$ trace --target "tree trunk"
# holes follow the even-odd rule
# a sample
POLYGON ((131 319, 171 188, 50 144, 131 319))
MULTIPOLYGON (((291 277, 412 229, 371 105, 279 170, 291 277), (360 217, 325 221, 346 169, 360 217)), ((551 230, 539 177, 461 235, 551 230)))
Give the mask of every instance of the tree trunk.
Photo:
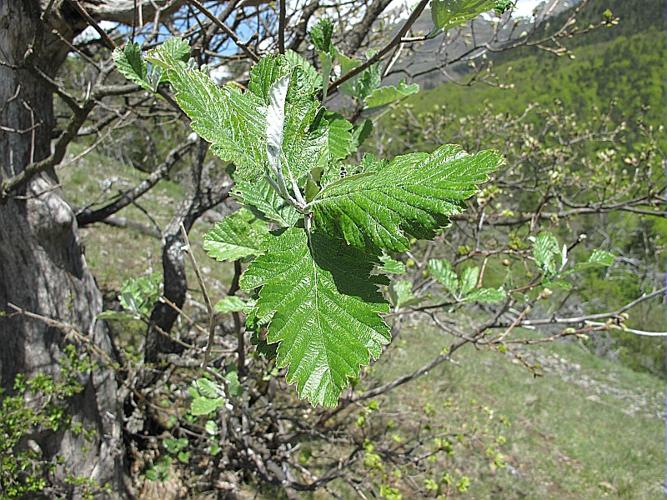
MULTIPOLYGON (((97 348, 112 356, 112 346, 106 328, 102 322, 95 323, 95 317, 102 309, 101 293, 87 268, 78 237, 75 215, 62 197, 55 171, 49 170, 32 179, 21 191, 0 202, 0 310, 9 311, 9 302, 29 311, 70 324, 80 332, 90 336, 97 348)), ((28 164, 49 157, 54 124, 52 91, 30 66, 38 67, 45 75, 54 76, 68 51, 40 19, 41 12, 38 0, 0 0, 0 127, 0 175, 5 178, 19 174, 28 164)), ((93 434, 92 441, 65 429, 36 439, 47 459, 59 455, 63 461, 59 472, 60 480, 67 474, 91 479, 102 485, 106 484, 115 492, 113 497, 122 497, 123 460, 121 431, 122 411, 118 401, 116 381, 112 369, 101 367, 83 378, 84 391, 71 399, 70 412, 74 422, 79 422, 93 434)), ((64 332, 40 322, 16 316, 0 318, 0 381, 5 389, 11 389, 16 374, 56 373, 65 341, 64 332)))

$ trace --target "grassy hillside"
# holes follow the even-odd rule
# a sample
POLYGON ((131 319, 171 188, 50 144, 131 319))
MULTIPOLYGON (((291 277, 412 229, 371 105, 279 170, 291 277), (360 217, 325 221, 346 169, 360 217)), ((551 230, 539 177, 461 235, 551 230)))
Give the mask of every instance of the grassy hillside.
MULTIPOLYGON (((662 383, 658 378, 636 372, 589 354, 579 344, 550 344, 522 352, 524 358, 541 367, 542 376, 537 377, 506 354, 464 349, 454 364, 443 365, 415 383, 402 386, 379 404, 391 413, 394 440, 411 434, 417 425, 446 429, 453 435, 463 436, 446 455, 399 486, 406 499, 436 495, 423 487, 427 478, 444 488, 443 477, 455 478, 455 495, 467 494, 470 498, 655 498, 659 496, 664 460, 662 445, 663 424, 661 419, 662 383), (457 490, 464 478, 471 482, 462 493, 457 490)), ((100 225, 83 231, 87 257, 98 279, 108 288, 117 288, 125 278, 142 273, 150 266, 159 269, 159 248, 156 240, 133 231, 100 225)), ((372 379, 386 382, 427 362, 448 341, 425 325, 416 325, 403 331, 392 356, 382 358, 373 369, 372 379)), ((136 182, 141 175, 131 168, 116 163, 110 168, 108 159, 90 155, 61 171, 64 188, 74 204, 100 192, 100 180, 112 173, 118 184, 136 182)), ((162 224, 167 221, 183 193, 176 183, 164 181, 140 203, 162 224)), ((199 253, 199 259, 211 285, 225 282, 225 273, 199 253)), ((141 221, 142 211, 130 206, 121 215, 141 221)), ((197 246, 207 225, 202 222, 191 236, 197 246)), ((346 485, 338 485, 337 490, 344 493, 346 485)))
MULTIPOLYGON (((95 224, 81 230, 87 262, 103 290, 118 290, 125 280, 151 272, 162 272, 160 239, 135 229, 114 227, 103 224, 95 224)), ((67 201, 75 207, 80 207, 92 200, 101 205, 118 193, 135 186, 148 175, 132 167, 96 152, 92 151, 60 169, 58 174, 62 182, 67 201)), ((185 195, 185 189, 178 181, 167 179, 160 182, 134 204, 119 211, 116 216, 152 229, 165 228, 185 195)), ((204 217, 193 228, 191 239, 197 261, 202 265, 202 272, 210 278, 212 287, 221 294, 230 276, 230 270, 220 263, 213 264, 201 248, 201 243, 204 233, 212 227, 212 221, 204 217)), ((69 151, 72 159, 83 151, 83 146, 74 145, 69 151)), ((190 283, 196 283, 195 278, 192 274, 190 283)))
POLYGON ((415 113, 432 111, 435 104, 442 106, 446 111, 458 114, 472 114, 482 109, 490 101, 498 112, 519 113, 530 103, 549 104, 557 99, 563 102, 567 110, 576 110, 583 114, 594 112, 594 107, 606 107, 613 98, 621 105, 621 112, 626 116, 636 116, 643 106, 651 107, 647 117, 653 124, 661 124, 663 117, 663 86, 665 53, 664 34, 657 30, 650 30, 643 33, 617 36, 612 41, 579 47, 575 52, 575 58, 558 57, 540 52, 503 63, 495 68, 495 72, 503 87, 478 84, 467 86, 448 84, 418 94, 408 99, 406 103, 413 106, 415 113))
MULTIPOLYGON (((542 376, 536 377, 508 354, 466 349, 454 364, 444 365, 413 385, 403 386, 382 404, 400 416, 403 426, 398 432, 408 432, 411 427, 426 420, 434 428, 441 425, 452 432, 491 433, 493 439, 477 449, 474 443, 464 442, 454 447, 453 453, 431 471, 412 478, 419 484, 429 477, 448 472, 455 477, 467 476, 472 479, 468 493, 471 498, 622 498, 645 499, 660 497, 664 466, 662 409, 663 383, 656 377, 638 373, 590 354, 576 342, 526 349, 520 353, 530 364, 540 364, 542 376), (490 447, 502 454, 501 467, 490 466, 488 456, 490 447)), ((403 333, 397 354, 391 359, 382 358, 374 370, 375 376, 385 381, 427 362, 446 341, 441 334, 424 327, 403 333)), ((404 497, 416 499, 419 493, 414 492, 404 497)))

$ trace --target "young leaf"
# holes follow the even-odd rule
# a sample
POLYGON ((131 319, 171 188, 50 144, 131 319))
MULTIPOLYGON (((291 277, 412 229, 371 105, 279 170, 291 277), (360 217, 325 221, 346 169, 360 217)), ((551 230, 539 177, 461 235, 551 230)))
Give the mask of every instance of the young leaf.
POLYGON ((310 204, 312 208, 316 225, 332 236, 342 236, 349 244, 359 248, 381 249, 401 252, 409 249, 409 236, 422 238, 432 236, 434 231, 446 225, 448 216, 461 211, 461 202, 475 193, 477 185, 487 180, 487 175, 501 163, 501 157, 493 151, 485 151, 470 156, 457 146, 446 144, 431 154, 415 153, 397 157, 386 166, 371 173, 349 176, 327 185, 310 204))
POLYGON ((266 106, 260 98, 249 92, 243 94, 231 85, 218 87, 207 74, 200 70, 189 68, 181 61, 175 59, 162 45, 152 52, 153 61, 163 68, 176 93, 175 98, 180 107, 190 117, 192 129, 203 138, 212 144, 212 151, 225 161, 234 161, 237 176, 243 179, 255 178, 263 173, 266 160, 265 141, 265 126, 266 106))
MULTIPOLYGON (((379 64, 374 64, 340 86, 340 91, 345 94, 356 98, 360 101, 364 101, 371 93, 380 86, 381 80, 381 69, 379 64)), ((363 63, 361 61, 344 55, 343 53, 337 51, 336 56, 341 66, 342 75, 346 73, 363 63)))
POLYGON ((446 30, 461 25, 483 13, 491 10, 495 10, 497 6, 497 0, 432 0, 431 5, 431 12, 433 21, 436 28, 432 34, 436 33, 440 30, 446 30))
POLYGON ((234 312, 248 312, 254 304, 250 304, 245 301, 241 298, 236 296, 226 296, 215 304, 214 309, 217 312, 221 314, 228 314, 234 312))
POLYGON ((113 52, 112 57, 117 69, 124 77, 148 91, 154 91, 148 79, 147 66, 142 55, 140 45, 129 41, 124 47, 117 47, 113 52))
POLYGON ((333 50, 332 40, 334 28, 332 21, 327 18, 323 18, 318 21, 318 23, 314 25, 310 32, 310 37, 316 49, 319 51, 327 53, 331 53, 333 50))
POLYGON ((187 41, 180 38, 173 37, 168 39, 161 45, 158 48, 148 52, 147 59, 154 61, 159 59, 165 63, 171 64, 175 61, 187 62, 190 55, 190 47, 187 41))
POLYGON ((303 93, 311 94, 322 87, 322 77, 314 66, 299 54, 291 50, 287 50, 283 56, 289 68, 300 68, 300 77, 303 79, 299 90, 303 93))
POLYGON ((593 268, 600 267, 608 267, 613 264, 615 259, 615 255, 611 253, 598 249, 594 249, 587 262, 583 263, 577 264, 575 268, 576 271, 593 268))
POLYGON ((403 80, 396 86, 388 86, 377 88, 366 98, 365 103, 368 108, 372 108, 386 105, 418 92, 420 87, 416 83, 408 85, 403 80))
POLYGON ((268 343, 278 343, 277 362, 279 367, 288 367, 287 383, 296 383, 299 394, 314 403, 333 407, 349 379, 359 375, 359 366, 368 364, 371 357, 378 358, 382 346, 390 341, 389 329, 378 314, 389 311, 375 285, 381 281, 380 276, 369 276, 376 262, 362 253, 315 231, 310 238, 304 230, 293 228, 270 240, 266 254, 254 260, 241 278, 241 286, 245 291, 261 287, 257 304, 257 313, 260 318, 271 317, 267 339, 268 343))
POLYGON ((383 264, 380 269, 383 272, 387 274, 401 274, 405 273, 406 267, 404 263, 396 260, 385 254, 380 257, 380 260, 383 264))
POLYGON ((223 390, 216 384, 210 380, 205 378, 200 378, 195 381, 195 386, 198 392, 198 394, 206 398, 213 399, 220 397, 223 393, 223 390))
POLYGON ((420 300, 413 294, 412 287, 412 282, 408 280, 399 280, 392 283, 389 290, 389 294, 391 299, 392 305, 396 307, 400 307, 417 304, 420 300))
POLYGON ((270 185, 264 178, 253 182, 236 181, 234 196, 240 200, 244 205, 252 207, 258 211, 260 215, 271 221, 278 223, 283 227, 292 227, 298 222, 301 216, 297 210, 291 205, 286 202, 270 185))
POLYGON ((243 391, 243 387, 239 381, 238 374, 236 370, 232 370, 225 375, 225 379, 227 383, 227 388, 229 395, 237 397, 241 395, 243 391))
POLYGON ((544 232, 539 234, 535 239, 533 246, 533 255, 538 266, 547 276, 553 276, 557 271, 556 257, 561 255, 558 241, 552 234, 544 232))
POLYGON ((461 277, 460 292, 460 296, 465 296, 469 294, 477 285, 479 279, 479 275, 480 271, 479 267, 467 267, 463 272, 461 277))
POLYGON ((210 257, 222 262, 227 261, 233 261, 245 257, 261 254, 268 232, 268 227, 265 222, 258 220, 248 209, 241 209, 218 222, 204 237, 203 247, 210 257))
POLYGON ((495 303, 504 300, 506 297, 506 293, 504 289, 500 288, 496 289, 492 288, 480 288, 474 290, 462 299, 466 302, 495 303))
POLYGON ((329 156, 330 160, 341 160, 347 157, 357 149, 357 144, 353 132, 353 124, 338 114, 332 113, 324 116, 328 123, 328 140, 329 156))
POLYGON ((204 397, 199 397, 192 400, 190 408, 190 412, 193 416, 197 416, 208 415, 211 413, 224 406, 224 398, 219 398, 211 399, 204 397))
POLYGON ((150 314, 153 307, 160 295, 161 276, 157 273, 153 273, 149 275, 127 279, 123 284, 118 298, 121 306, 124 310, 138 317, 147 318, 150 314))
POLYGON ((441 259, 431 259, 428 264, 429 271, 432 277, 446 289, 453 296, 457 295, 459 287, 459 281, 456 273, 448 261, 441 259))
POLYGON ((274 172, 282 174, 281 157, 282 153, 285 117, 285 104, 289 82, 289 76, 283 76, 274 83, 269 91, 269 105, 267 109, 266 124, 266 142, 268 162, 274 172))

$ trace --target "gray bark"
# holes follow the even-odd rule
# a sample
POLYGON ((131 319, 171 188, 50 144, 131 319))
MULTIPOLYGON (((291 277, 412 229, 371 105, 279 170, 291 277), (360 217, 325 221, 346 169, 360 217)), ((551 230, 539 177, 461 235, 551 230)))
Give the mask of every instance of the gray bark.
MULTIPOLYGON (((78 237, 75 214, 63 199, 54 169, 49 169, 30 180, 21 190, 0 203, 0 309, 7 311, 9 302, 29 311, 67 323, 91 337, 98 348, 113 357, 113 351, 108 332, 103 323, 95 323, 95 317, 102 309, 102 298, 94 280, 87 268, 78 237)), ((40 19, 41 12, 39 0, 0 0, 0 123, 5 129, 0 131, 0 175, 5 178, 18 174, 29 164, 49 157, 54 124, 52 91, 30 67, 34 65, 47 75, 54 76, 68 51, 40 19)), ((38 437, 37 441, 46 457, 60 456, 64 459, 60 477, 68 473, 109 485, 118 497, 122 496, 123 458, 121 436, 122 409, 118 401, 116 381, 112 369, 101 368, 83 378, 84 391, 73 398, 70 405, 70 413, 74 420, 95 431, 92 442, 65 430, 38 437)), ((17 373, 31 375, 40 372, 56 374, 65 341, 63 332, 44 323, 18 316, 0 318, 0 383, 9 390, 17 373)))

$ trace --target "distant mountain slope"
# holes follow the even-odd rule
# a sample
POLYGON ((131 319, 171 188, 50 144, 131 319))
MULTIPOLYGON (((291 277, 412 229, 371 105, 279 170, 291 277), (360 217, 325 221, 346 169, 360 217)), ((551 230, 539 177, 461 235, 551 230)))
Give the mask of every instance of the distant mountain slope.
POLYGON ((432 110, 435 105, 442 105, 449 111, 461 114, 473 113, 485 106, 485 102, 492 102, 499 112, 520 112, 531 102, 546 104, 558 98, 570 109, 577 109, 584 113, 593 111, 593 106, 607 106, 612 98, 618 102, 624 115, 637 115, 643 106, 651 107, 648 117, 652 124, 660 124, 663 120, 663 83, 666 54, 663 32, 650 28, 644 32, 628 36, 620 35, 609 41, 581 46, 574 51, 576 58, 571 59, 533 51, 532 55, 506 61, 495 68, 500 82, 514 87, 504 88, 482 84, 470 86, 447 84, 418 94, 408 100, 417 113, 432 110))
MULTIPOLYGON (((562 9, 543 22, 530 39, 537 40, 560 28, 575 9, 581 9, 577 14, 577 25, 581 31, 592 25, 598 25, 603 19, 607 11, 620 20, 620 24, 604 28, 598 28, 589 33, 559 40, 569 48, 573 49, 612 41, 623 36, 627 37, 649 31, 663 31, 665 26, 662 0, 587 0, 584 4, 579 0, 560 3, 562 9)), ((399 62, 396 67, 408 68, 411 75, 419 75, 414 79, 425 88, 432 88, 445 81, 445 77, 439 71, 423 74, 442 57, 441 50, 444 35, 439 35, 416 49, 405 61, 399 62)), ((486 54, 498 64, 501 64, 537 54, 544 56, 539 48, 533 46, 515 49, 495 54, 486 54)), ((447 58, 453 60, 468 49, 472 33, 471 28, 465 28, 459 37, 447 47, 447 58)), ((491 39, 493 30, 491 22, 482 16, 473 21, 474 35, 479 43, 483 43, 491 39)), ((412 28, 415 34, 426 34, 433 28, 430 11, 426 10, 412 28)), ((517 27, 513 29, 515 39, 523 30, 530 30, 531 22, 528 18, 519 18, 517 27)), ((449 76, 460 77, 469 71, 465 65, 460 64, 448 69, 449 76)), ((400 74, 391 79, 390 83, 404 76, 400 74)), ((505 31, 505 37, 509 31, 509 26, 505 31)))

